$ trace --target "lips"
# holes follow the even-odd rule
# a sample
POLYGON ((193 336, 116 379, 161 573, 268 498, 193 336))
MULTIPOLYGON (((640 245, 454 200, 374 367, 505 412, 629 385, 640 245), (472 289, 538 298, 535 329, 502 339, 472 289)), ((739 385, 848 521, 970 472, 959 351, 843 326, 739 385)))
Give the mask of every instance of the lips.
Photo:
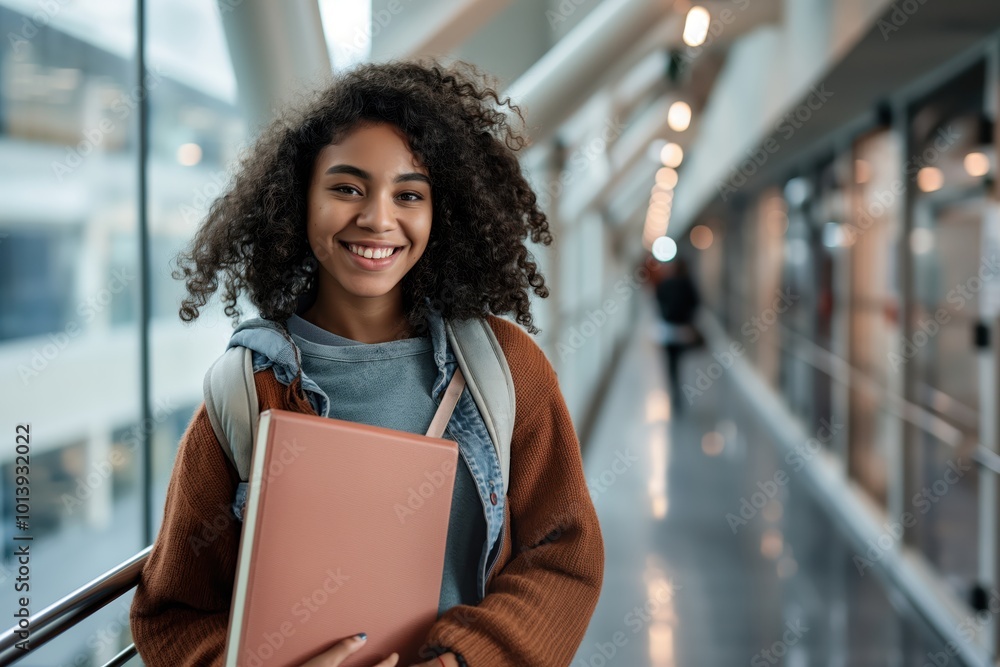
POLYGON ((350 249, 349 245, 345 242, 338 243, 350 257, 353 262, 360 268, 367 270, 380 270, 391 266, 395 263, 397 258, 401 253, 401 246, 365 246, 373 248, 378 247, 385 248, 389 247, 396 248, 396 251, 387 257, 377 259, 375 258, 367 258, 357 254, 350 249))

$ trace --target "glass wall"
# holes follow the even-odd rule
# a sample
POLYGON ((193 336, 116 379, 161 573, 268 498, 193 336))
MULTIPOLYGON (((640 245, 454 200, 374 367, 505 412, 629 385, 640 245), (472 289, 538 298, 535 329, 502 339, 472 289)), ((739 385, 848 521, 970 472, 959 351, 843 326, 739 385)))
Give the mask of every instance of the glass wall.
MULTIPOLYGON (((925 85, 922 94, 884 104, 863 133, 838 135, 828 154, 816 153, 783 180, 764 182, 724 213, 723 295, 706 297, 726 310, 719 314, 733 340, 743 343, 762 383, 771 386, 807 432, 820 433, 825 422, 843 426, 829 444, 838 466, 874 502, 866 504, 892 544, 909 547, 953 598, 980 609, 996 585, 995 409, 1000 381, 995 357, 1000 329, 1000 207, 997 203, 995 125, 999 68, 986 66, 998 54, 984 48, 980 58, 953 65, 950 76, 925 85), (793 296, 790 308, 768 314, 783 292, 793 296)), ((718 210, 712 210, 712 224, 720 224, 718 210)))
MULTIPOLYGON (((217 3, 212 0, 147 0, 148 67, 160 80, 150 92, 150 143, 146 166, 149 171, 149 214, 151 305, 150 339, 152 424, 152 492, 151 515, 155 533, 161 522, 166 489, 180 437, 201 401, 204 371, 224 350, 232 329, 215 298, 192 325, 185 324, 178 318, 179 303, 186 293, 184 283, 170 276, 176 265, 172 260, 194 234, 209 205, 229 180, 229 169, 243 143, 245 125, 236 100, 236 84, 217 3)), ((226 12, 234 10, 223 3, 226 12)))
POLYGON ((973 156, 992 153, 992 133, 984 114, 985 65, 981 62, 913 106, 909 127, 915 178, 912 226, 908 238, 911 257, 912 304, 902 361, 911 364, 912 399, 926 416, 926 426, 914 431, 907 444, 915 460, 916 483, 912 491, 921 495, 907 501, 908 509, 920 511, 921 519, 914 528, 915 543, 962 597, 968 597, 977 582, 977 549, 967 547, 979 543, 979 476, 973 473, 973 458, 980 439, 980 344, 976 336, 985 307, 979 297, 990 276, 996 274, 995 263, 984 251, 983 236, 986 208, 986 186, 973 156))
MULTIPOLYGON (((146 513, 155 532, 161 518, 165 488, 178 440, 200 401, 203 373, 228 340, 229 324, 212 311, 194 327, 183 326, 176 314, 184 286, 170 277, 169 261, 189 238, 226 177, 223 170, 242 140, 243 129, 235 101, 235 87, 217 4, 211 0, 156 1, 147 3, 147 77, 137 76, 137 4, 82 0, 72 3, 0 0, 0 179, 0 367, 6 380, 0 389, 3 412, 0 427, 12 443, 16 424, 31 424, 31 518, 25 533, 32 537, 30 611, 35 612, 135 554, 146 545, 146 513), (142 325, 139 166, 144 158, 148 167, 149 259, 151 324, 142 325), (143 422, 141 347, 144 335, 150 340, 152 421, 143 422), (139 155, 140 100, 149 100, 149 155, 139 155), (149 435, 153 440, 154 489, 143 484, 144 442, 149 435)), ((127 622, 131 593, 37 652, 31 665, 101 665, 130 642, 127 622)), ((15 609, 12 584, 14 451, 12 446, 0 449, 1 608, 15 609)))

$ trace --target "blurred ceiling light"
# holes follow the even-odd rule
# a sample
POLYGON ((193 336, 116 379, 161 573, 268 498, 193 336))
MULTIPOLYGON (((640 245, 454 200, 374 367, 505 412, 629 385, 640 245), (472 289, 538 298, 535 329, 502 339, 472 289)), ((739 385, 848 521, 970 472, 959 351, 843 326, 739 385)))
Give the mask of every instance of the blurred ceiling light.
POLYGON ((647 212, 644 228, 646 232, 656 232, 653 237, 664 234, 669 223, 670 216, 669 212, 665 213, 647 212))
POLYGON ((981 152, 971 152, 964 157, 964 165, 965 169, 970 176, 979 177, 986 175, 989 171, 989 159, 987 155, 981 152))
POLYGON ((672 189, 677 185, 678 179, 678 175, 675 169, 668 167, 664 167, 657 170, 655 178, 657 186, 668 189, 672 189))
POLYGON ((701 250, 706 250, 712 245, 714 238, 712 230, 708 227, 704 225, 695 225, 690 232, 690 241, 695 248, 701 250))
POLYGON ((923 227, 917 227, 912 230, 910 234, 910 244, 912 252, 916 254, 926 254, 934 247, 934 234, 929 228, 923 227))
POLYGON ((761 554, 767 558, 775 560, 782 555, 784 548, 783 536, 780 530, 773 528, 768 528, 763 534, 761 538, 761 554))
POLYGON ((871 166, 868 161, 861 159, 857 159, 855 162, 855 182, 858 184, 863 184, 868 182, 871 177, 871 166))
POLYGON ((184 166, 193 166, 199 164, 202 158, 202 149, 197 143, 185 143, 178 148, 176 155, 178 162, 184 166))
POLYGON ((944 181, 943 175, 940 169, 936 167, 924 167, 917 172, 917 184, 920 190, 924 192, 932 192, 941 188, 944 181))
POLYGON ((653 241, 652 248, 652 253, 655 259, 662 262, 670 261, 677 255, 677 244, 673 239, 667 236, 660 236, 653 241))
POLYGON ((707 456, 714 457, 722 453, 725 447, 725 439, 719 432, 712 431, 705 434, 702 439, 702 450, 707 456))
POLYGON ((660 160, 664 166, 674 168, 678 167, 682 162, 684 155, 682 147, 675 143, 671 142, 666 144, 661 151, 659 156, 660 160))
POLYGON ((694 6, 688 11, 682 36, 684 43, 692 47, 697 47, 704 43, 708 33, 711 19, 708 11, 704 7, 694 6))
POLYGON ((686 102, 680 101, 676 101, 668 108, 667 122, 669 127, 676 132, 681 132, 685 130, 689 127, 692 113, 690 107, 686 102))

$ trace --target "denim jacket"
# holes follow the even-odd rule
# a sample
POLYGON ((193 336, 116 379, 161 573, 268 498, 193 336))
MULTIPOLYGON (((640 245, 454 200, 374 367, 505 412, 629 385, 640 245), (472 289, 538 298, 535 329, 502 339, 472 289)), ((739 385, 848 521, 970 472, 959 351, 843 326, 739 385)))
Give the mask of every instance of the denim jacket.
MULTIPOLYGON (((486 540, 482 549, 477 576, 479 599, 485 597, 486 585, 501 547, 505 502, 500 461, 480 412, 467 386, 463 391, 446 427, 444 436, 457 442, 460 455, 466 463, 476 483, 486 520, 486 540)), ((287 387, 299 373, 295 346, 285 338, 278 322, 255 317, 242 323, 234 331, 227 347, 242 346, 252 350, 253 368, 254 373, 272 367, 277 380, 287 387)), ((458 365, 445 329, 444 319, 438 311, 430 308, 427 322, 438 372, 431 396, 438 405, 458 365)), ((302 372, 301 386, 317 414, 328 418, 330 410, 330 399, 318 384, 302 372)), ((233 504, 234 514, 242 521, 241 509, 246 495, 247 482, 240 482, 233 504)))

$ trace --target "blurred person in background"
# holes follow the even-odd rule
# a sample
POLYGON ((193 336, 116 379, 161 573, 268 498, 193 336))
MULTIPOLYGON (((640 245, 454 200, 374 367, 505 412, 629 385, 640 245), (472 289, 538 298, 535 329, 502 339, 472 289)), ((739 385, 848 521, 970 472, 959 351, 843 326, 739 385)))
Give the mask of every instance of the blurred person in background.
POLYGON ((699 294, 689 273, 686 260, 682 256, 663 264, 661 271, 662 277, 655 287, 655 295, 662 320, 660 340, 666 351, 672 408, 679 412, 683 406, 679 367, 682 354, 688 349, 700 346, 703 342, 702 337, 694 325, 694 318, 700 302, 699 294))

